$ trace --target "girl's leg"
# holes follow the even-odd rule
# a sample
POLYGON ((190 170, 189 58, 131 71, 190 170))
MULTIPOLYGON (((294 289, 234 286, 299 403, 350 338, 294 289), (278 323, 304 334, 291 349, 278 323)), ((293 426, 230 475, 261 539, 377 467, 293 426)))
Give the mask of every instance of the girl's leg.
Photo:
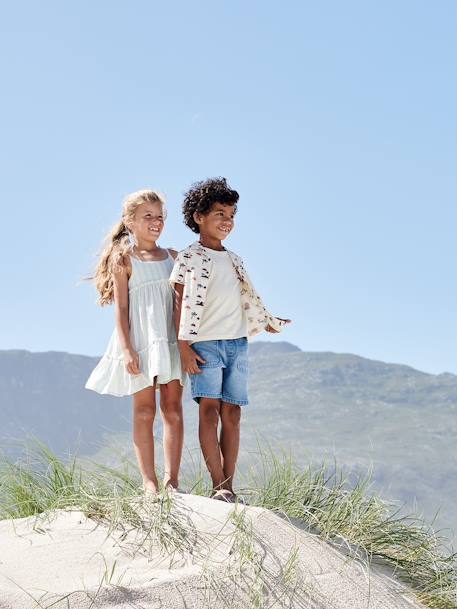
POLYGON ((199 435, 200 443, 203 455, 212 480, 213 488, 218 489, 223 488, 225 477, 222 465, 221 453, 217 433, 220 415, 221 403, 220 399, 205 398, 201 397, 199 404, 199 435))
POLYGON ((139 467, 143 480, 143 489, 158 493, 158 483, 155 471, 153 426, 156 409, 155 387, 148 387, 134 394, 133 399, 133 439, 135 451, 139 467))
POLYGON ((233 480, 238 456, 240 440, 240 430, 241 408, 240 406, 223 402, 221 408, 221 423, 220 446, 222 458, 224 477, 225 481, 223 487, 229 490, 233 493, 233 480))
POLYGON ((182 452, 184 430, 183 429, 182 394, 182 386, 178 380, 174 380, 169 383, 160 386, 160 405, 163 422, 164 473, 164 487, 171 486, 178 489, 178 478, 182 452))

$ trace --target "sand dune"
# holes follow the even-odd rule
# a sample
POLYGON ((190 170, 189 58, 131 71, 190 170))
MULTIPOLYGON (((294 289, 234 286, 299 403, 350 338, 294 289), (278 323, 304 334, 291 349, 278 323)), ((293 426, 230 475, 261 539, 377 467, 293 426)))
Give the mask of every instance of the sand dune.
POLYGON ((78 511, 55 511, 49 516, 0 522, 0 609, 30 609, 38 607, 60 609, 184 609, 264 607, 334 609, 401 609, 421 606, 406 587, 381 570, 366 565, 268 510, 232 505, 197 496, 176 494, 168 516, 162 505, 148 504, 141 508, 146 514, 154 512, 154 519, 144 518, 149 525, 143 528, 125 526, 110 530, 106 523, 97 522, 78 511))

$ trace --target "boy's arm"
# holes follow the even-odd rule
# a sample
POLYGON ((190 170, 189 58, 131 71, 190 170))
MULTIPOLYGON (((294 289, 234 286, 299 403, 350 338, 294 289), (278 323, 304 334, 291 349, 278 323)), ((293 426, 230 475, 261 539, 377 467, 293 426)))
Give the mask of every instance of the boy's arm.
POLYGON ((275 324, 274 326, 270 324, 269 322, 265 328, 266 331, 270 333, 278 333, 282 330, 282 326, 291 323, 292 319, 287 319, 275 317, 272 317, 273 321, 274 319, 275 324), (278 322, 279 324, 279 329, 275 329, 278 328, 278 322))
POLYGON ((175 295, 174 318, 175 327, 181 359, 181 361, 184 372, 191 374, 201 374, 201 370, 198 365, 197 361, 204 364, 205 362, 192 348, 186 340, 179 340, 179 333, 184 285, 179 283, 175 283, 174 286, 175 295))
MULTIPOLYGON (((280 333, 284 325, 291 323, 290 319, 281 318, 274 316, 270 314, 261 300, 260 300, 267 316, 267 322, 265 326, 265 331, 272 333, 280 333)), ((240 258, 242 271, 244 275, 246 281, 250 287, 253 293, 256 297, 258 296, 254 286, 245 268, 244 264, 240 258)))
POLYGON ((183 284, 175 283, 174 286, 174 322, 178 344, 181 350, 181 343, 187 343, 187 341, 183 341, 179 339, 180 324, 182 307, 182 302, 184 286, 183 284))

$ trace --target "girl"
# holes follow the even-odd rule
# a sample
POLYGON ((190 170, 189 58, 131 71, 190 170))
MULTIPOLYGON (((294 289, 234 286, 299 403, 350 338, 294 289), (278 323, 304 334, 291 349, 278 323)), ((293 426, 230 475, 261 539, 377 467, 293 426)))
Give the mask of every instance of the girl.
POLYGON ((141 190, 130 195, 124 200, 122 218, 108 237, 108 244, 101 256, 94 278, 100 295, 99 304, 103 306, 114 302, 116 326, 106 351, 86 383, 86 387, 99 393, 120 396, 133 395, 133 441, 145 491, 154 494, 158 493, 158 482, 155 471, 153 426, 156 410, 156 388, 160 388, 160 407, 163 420, 164 475, 164 488, 177 489, 183 440, 182 393, 182 372, 173 319, 173 294, 169 279, 176 252, 162 248, 156 243, 163 230, 165 217, 164 200, 153 190, 141 190))

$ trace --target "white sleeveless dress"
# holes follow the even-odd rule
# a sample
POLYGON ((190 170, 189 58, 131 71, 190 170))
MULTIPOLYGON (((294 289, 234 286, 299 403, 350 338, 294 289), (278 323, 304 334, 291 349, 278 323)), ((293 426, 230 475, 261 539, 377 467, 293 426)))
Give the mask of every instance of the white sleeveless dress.
POLYGON ((87 381, 86 387, 99 393, 120 396, 131 395, 153 384, 157 378, 157 385, 165 384, 177 378, 183 385, 183 377, 173 318, 173 293, 169 280, 174 261, 169 253, 164 261, 142 261, 130 256, 132 271, 128 284, 129 290, 129 312, 130 334, 132 346, 139 355, 141 375, 132 375, 127 372, 117 330, 114 330, 105 353, 87 381))

